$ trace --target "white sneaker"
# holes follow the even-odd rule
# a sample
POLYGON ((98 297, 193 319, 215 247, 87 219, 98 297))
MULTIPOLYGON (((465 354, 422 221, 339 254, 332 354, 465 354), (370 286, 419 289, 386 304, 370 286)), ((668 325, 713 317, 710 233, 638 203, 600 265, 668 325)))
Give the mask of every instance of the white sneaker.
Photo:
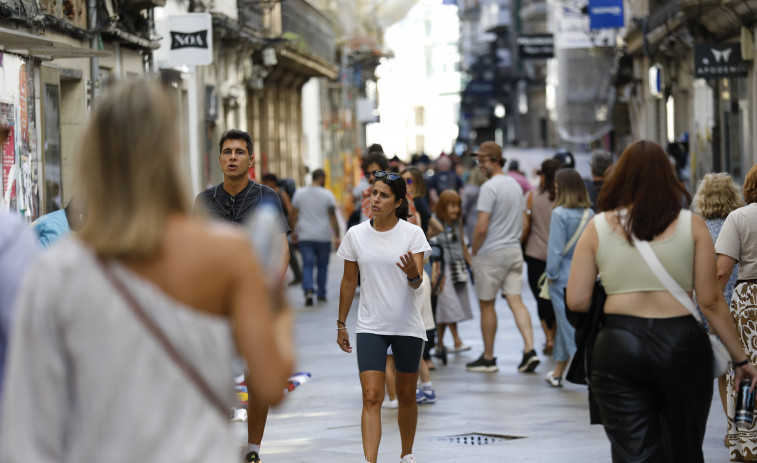
POLYGON ((397 409, 398 407, 398 399, 393 399, 395 400, 385 400, 382 404, 382 408, 389 409, 397 409))
POLYGON ((243 408, 235 408, 230 415, 230 421, 233 422, 242 422, 247 421, 248 416, 247 415, 247 410, 243 408))
POLYGON ((416 460, 412 454, 408 454, 401 458, 400 463, 417 463, 416 460))
POLYGON ((563 387, 562 381, 562 377, 554 377, 554 371, 549 371, 545 377, 545 381, 551 386, 556 388, 560 388, 563 387))

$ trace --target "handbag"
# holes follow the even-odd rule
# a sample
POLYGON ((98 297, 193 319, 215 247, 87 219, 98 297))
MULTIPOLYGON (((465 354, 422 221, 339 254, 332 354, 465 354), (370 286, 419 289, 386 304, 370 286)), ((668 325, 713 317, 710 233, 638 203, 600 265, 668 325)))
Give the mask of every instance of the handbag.
MULTIPOLYGON (((639 240, 634 236, 633 241, 639 251, 653 272, 666 288, 692 315, 704 328, 704 322, 701 315, 697 309, 694 302, 677 282, 673 279, 660 262, 648 242, 639 240)), ((727 372, 731 362, 730 355, 725 347, 717 336, 717 335, 708 331, 708 336, 712 347, 713 357, 713 373, 716 378, 721 376, 727 372)))
MULTIPOLYGON (((567 242, 562 254, 563 257, 573 246, 580 236, 588 219, 589 213, 589 208, 585 208, 579 225, 569 241, 567 242)), ((545 272, 540 277, 537 284, 539 291, 538 297, 546 300, 550 300, 549 291, 549 281, 545 272)))
POLYGON ((454 283, 468 283, 468 274, 466 264, 464 260, 455 260, 450 262, 450 269, 451 277, 454 283))
POLYGON ((163 332, 151 318, 109 266, 102 259, 98 259, 101 269, 106 277, 121 296, 139 321, 143 324, 145 328, 163 348, 167 355, 186 376, 206 400, 214 409, 228 420, 228 408, 225 401, 215 394, 212 389, 199 373, 179 352, 171 343, 163 332))
POLYGON ((546 300, 550 300, 549 289, 549 282, 546 273, 543 273, 539 278, 537 285, 539 288, 539 292, 538 297, 546 300))

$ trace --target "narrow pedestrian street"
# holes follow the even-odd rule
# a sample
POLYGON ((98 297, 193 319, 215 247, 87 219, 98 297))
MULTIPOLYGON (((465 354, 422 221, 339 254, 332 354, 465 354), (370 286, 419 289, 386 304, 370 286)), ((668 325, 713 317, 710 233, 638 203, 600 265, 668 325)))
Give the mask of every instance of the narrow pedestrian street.
MULTIPOLYGON (((476 302, 474 306, 474 319, 460 325, 461 338, 473 349, 450 357, 446 367, 436 358, 432 379, 438 398, 437 404, 420 406, 414 454, 420 463, 443 462, 457 463, 520 462, 610 462, 610 446, 601 426, 589 426, 586 388, 568 383, 561 389, 553 389, 544 380, 545 373, 553 368, 554 362, 541 354, 544 337, 535 314, 535 302, 524 279, 523 299, 532 316, 536 346, 542 361, 535 374, 517 373, 516 367, 521 357, 522 343, 504 299, 498 298, 496 305, 499 321, 495 350, 500 371, 492 374, 466 372, 464 364, 480 356, 482 346, 476 302), (477 433, 508 437, 485 445, 459 443, 446 437, 477 433)), ((261 458, 264 463, 355 463, 364 461, 360 430, 361 394, 355 353, 345 354, 336 345, 335 321, 343 261, 332 254, 328 286, 328 303, 306 308, 300 286, 291 286, 287 294, 296 313, 297 370, 311 372, 312 379, 292 392, 281 406, 271 410, 263 442, 261 458)), ((723 443, 725 420, 715 389, 704 445, 706 462, 728 462, 728 455, 723 443)), ((382 410, 383 435, 379 452, 379 462, 399 462, 400 445, 396 410, 382 410)), ((353 344, 358 296, 357 294, 347 323, 353 344)), ((246 423, 233 423, 242 441, 246 437, 246 423)))

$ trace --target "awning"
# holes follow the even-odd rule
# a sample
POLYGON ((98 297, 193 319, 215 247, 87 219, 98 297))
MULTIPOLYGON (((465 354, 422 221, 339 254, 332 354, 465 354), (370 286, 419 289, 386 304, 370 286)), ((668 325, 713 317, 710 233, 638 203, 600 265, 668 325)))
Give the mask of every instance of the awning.
POLYGON ((68 58, 76 58, 107 57, 112 55, 111 51, 96 50, 89 48, 77 47, 67 43, 53 40, 44 36, 40 36, 0 27, 0 48, 7 52, 34 56, 45 59, 68 58))
POLYGON ((336 79, 339 75, 339 68, 334 64, 320 57, 310 53, 302 51, 290 46, 285 46, 279 50, 279 65, 273 69, 281 68, 282 72, 285 68, 289 71, 293 71, 304 76, 313 77, 324 77, 330 79, 336 79))

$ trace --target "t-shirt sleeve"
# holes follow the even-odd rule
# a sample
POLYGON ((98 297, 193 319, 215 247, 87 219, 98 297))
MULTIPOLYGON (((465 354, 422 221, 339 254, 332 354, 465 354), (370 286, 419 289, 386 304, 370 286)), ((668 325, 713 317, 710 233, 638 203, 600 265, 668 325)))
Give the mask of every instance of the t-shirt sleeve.
POLYGON ((354 228, 350 228, 347 232, 343 238, 339 247, 337 251, 337 256, 347 261, 357 262, 357 256, 354 247, 354 228))
POLYGON ((418 227, 413 227, 413 235, 411 239, 410 247, 410 251, 414 254, 421 252, 424 254, 424 259, 429 257, 431 253, 431 248, 422 230, 418 227))
POLYGON ((301 200, 300 199, 302 195, 300 194, 301 190, 295 192, 291 200, 291 206, 292 206, 299 209, 301 200))
POLYGON ((478 211, 490 213, 493 211, 496 197, 494 189, 489 184, 483 184, 480 190, 477 207, 478 211))
POLYGON ((328 207, 331 208, 336 209, 336 200, 334 195, 330 190, 326 190, 328 194, 328 207))
POLYGON ((269 203, 276 206, 279 212, 281 220, 282 226, 286 234, 289 234, 291 231, 285 214, 284 213, 281 201, 278 195, 274 190, 267 186, 261 185, 261 188, 263 188, 263 199, 265 203, 269 203))
POLYGON ((206 203, 206 201, 203 193, 202 192, 197 195, 195 199, 194 204, 193 215, 197 215, 207 210, 206 203))
POLYGON ((733 258, 739 261, 741 246, 741 242, 739 234, 739 222, 735 213, 731 213, 726 219, 715 244, 715 249, 716 253, 725 255, 733 258))

